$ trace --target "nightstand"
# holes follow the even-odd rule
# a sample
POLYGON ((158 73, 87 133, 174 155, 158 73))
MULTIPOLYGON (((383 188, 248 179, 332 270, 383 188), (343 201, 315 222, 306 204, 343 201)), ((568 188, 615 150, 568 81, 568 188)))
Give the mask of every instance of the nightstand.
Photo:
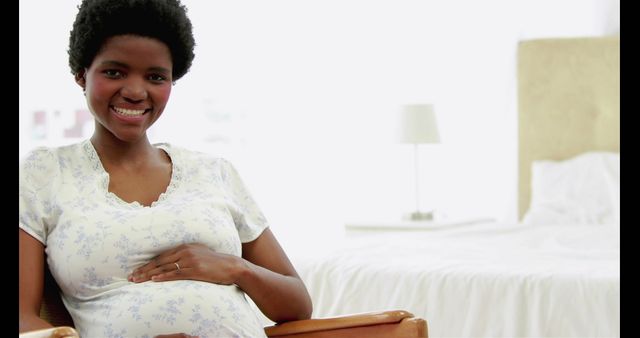
POLYGON ((465 218, 449 218, 440 220, 426 221, 408 221, 402 220, 388 221, 368 221, 364 222, 360 221, 352 222, 347 222, 345 225, 345 231, 426 231, 461 227, 475 224, 495 222, 495 219, 488 217, 469 217, 465 218))

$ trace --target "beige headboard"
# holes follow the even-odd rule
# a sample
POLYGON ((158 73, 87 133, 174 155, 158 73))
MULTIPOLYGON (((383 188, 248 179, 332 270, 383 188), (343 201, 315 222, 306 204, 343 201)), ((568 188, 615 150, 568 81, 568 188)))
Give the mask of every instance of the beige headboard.
POLYGON ((570 38, 521 41, 518 50, 518 60, 519 160, 518 198, 519 220, 528 209, 530 200, 531 168, 532 161, 543 159, 557 160, 566 159, 587 151, 597 150, 618 152, 620 148, 619 130, 620 120, 620 85, 619 37, 605 38, 570 38))

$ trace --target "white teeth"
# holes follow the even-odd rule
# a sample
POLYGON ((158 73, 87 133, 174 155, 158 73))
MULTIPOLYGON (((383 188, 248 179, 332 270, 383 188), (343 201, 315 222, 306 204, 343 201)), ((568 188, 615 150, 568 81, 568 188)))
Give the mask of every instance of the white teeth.
POLYGON ((120 114, 122 115, 129 116, 138 116, 142 115, 145 111, 146 110, 136 110, 126 109, 115 107, 114 106, 114 110, 120 114))

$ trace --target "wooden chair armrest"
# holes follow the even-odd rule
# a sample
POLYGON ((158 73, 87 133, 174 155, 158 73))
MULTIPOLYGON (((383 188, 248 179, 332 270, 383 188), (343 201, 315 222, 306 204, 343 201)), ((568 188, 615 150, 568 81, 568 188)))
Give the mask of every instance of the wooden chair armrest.
POLYGON ((38 330, 24 332, 19 334, 19 338, 79 338, 79 335, 75 329, 71 327, 65 326, 59 326, 61 327, 56 327, 38 330))
MULTIPOLYGON (((296 335, 315 332, 345 329, 350 329, 375 325, 393 324, 397 324, 407 319, 413 319, 414 315, 406 311, 397 310, 393 311, 375 312, 328 318, 302 320, 287 322, 266 327, 265 331, 268 337, 274 337, 292 335, 296 335)), ((426 338, 426 322, 421 319, 417 319, 422 322, 420 324, 424 323, 425 331, 424 335, 426 338)))

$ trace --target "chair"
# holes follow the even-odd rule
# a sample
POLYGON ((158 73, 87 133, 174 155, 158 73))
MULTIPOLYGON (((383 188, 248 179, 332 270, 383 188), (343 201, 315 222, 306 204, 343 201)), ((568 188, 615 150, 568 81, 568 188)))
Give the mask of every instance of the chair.
POLYGON ((399 310, 395 311, 375 312, 329 318, 292 321, 266 327, 265 331, 268 337, 295 338, 350 338, 359 337, 380 338, 384 337, 391 338, 428 338, 427 325, 425 319, 417 318, 407 311, 399 310))
POLYGON ((71 327, 65 326, 59 326, 59 327, 37 330, 27 332, 19 334, 19 338, 79 338, 79 335, 75 329, 71 327))
MULTIPOLYGON (((289 338, 350 338, 354 337, 387 338, 428 338, 427 322, 406 311, 396 310, 390 311, 365 313, 329 318, 301 320, 282 323, 266 327, 265 332, 268 337, 289 338)), ((80 337, 73 328, 73 322, 59 295, 59 288, 46 267, 45 272, 44 289, 40 317, 54 325, 55 329, 39 330, 20 334, 20 338, 75 338, 80 337)))

